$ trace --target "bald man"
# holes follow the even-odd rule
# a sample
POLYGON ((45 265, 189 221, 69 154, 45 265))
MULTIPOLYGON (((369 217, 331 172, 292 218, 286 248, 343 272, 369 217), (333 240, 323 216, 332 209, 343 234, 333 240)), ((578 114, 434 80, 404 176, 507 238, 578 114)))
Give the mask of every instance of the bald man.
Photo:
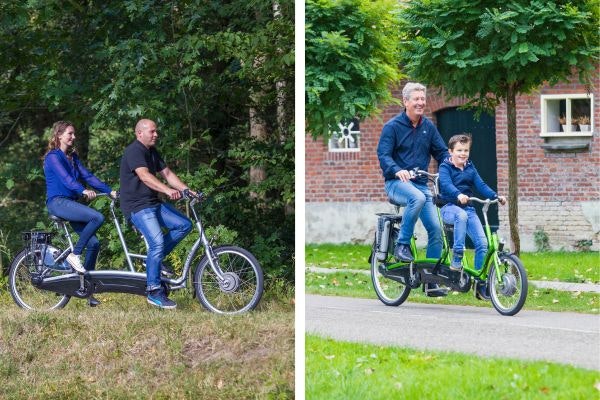
POLYGON ((149 246, 146 262, 147 278, 147 299, 148 303, 159 308, 170 309, 176 308, 176 303, 167 297, 165 290, 161 285, 160 273, 162 261, 184 237, 188 234, 192 227, 192 222, 171 205, 160 200, 158 194, 163 193, 171 200, 181 199, 181 191, 189 189, 166 164, 161 157, 155 146, 159 135, 155 122, 148 119, 142 119, 136 124, 135 131, 136 139, 125 150, 120 167, 120 205, 124 214, 144 236, 149 246), (163 177, 166 183, 158 179, 156 173, 163 177))

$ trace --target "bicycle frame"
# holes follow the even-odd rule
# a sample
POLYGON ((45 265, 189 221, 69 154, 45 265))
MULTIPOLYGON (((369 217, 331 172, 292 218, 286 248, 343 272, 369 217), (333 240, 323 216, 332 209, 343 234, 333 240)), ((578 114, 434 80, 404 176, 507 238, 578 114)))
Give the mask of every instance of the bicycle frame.
MULTIPOLYGON (((136 272, 133 263, 133 259, 145 260, 148 256, 131 252, 128 247, 115 210, 115 200, 107 194, 101 194, 97 196, 105 196, 110 198, 110 211, 113 222, 118 234, 119 240, 127 261, 128 271, 118 270, 100 270, 88 271, 82 275, 73 273, 59 277, 50 278, 40 283, 41 288, 61 292, 56 286, 65 285, 72 296, 85 297, 84 292, 78 295, 73 287, 75 280, 81 285, 79 291, 83 291, 83 282, 86 276, 98 279, 102 291, 113 291, 140 294, 145 293, 146 272, 136 272)), ((207 238, 199 215, 195 207, 202 199, 202 195, 195 197, 187 193, 183 193, 183 197, 187 200, 191 199, 190 206, 195 226, 199 236, 188 253, 180 277, 170 278, 161 277, 161 281, 165 283, 171 290, 181 289, 186 287, 193 260, 200 246, 204 247, 209 264, 217 277, 221 282, 224 278, 223 272, 217 262, 210 242, 207 238)), ((62 261, 74 248, 72 237, 65 221, 53 219, 56 224, 61 227, 69 244, 68 248, 64 250, 54 259, 55 263, 62 261)), ((149 243, 143 238, 147 248, 149 243)))
MULTIPOLYGON (((487 279, 488 273, 492 265, 498 267, 500 263, 498 256, 498 252, 502 250, 500 244, 497 234, 492 232, 488 220, 487 212, 491 204, 497 204, 498 200, 485 199, 485 200, 474 197, 469 197, 469 201, 474 201, 483 204, 482 211, 484 219, 484 230, 487 241, 488 249, 484 258, 484 262, 482 267, 480 270, 476 270, 468 266, 463 264, 463 269, 469 274, 482 280, 487 279)), ((500 281, 499 274, 497 279, 500 281)))
MULTIPOLYGON (((463 258, 463 272, 473 277, 482 280, 487 279, 488 273, 492 265, 497 267, 499 264, 498 252, 500 248, 497 235, 491 231, 491 227, 489 225, 487 213, 490 205, 498 202, 498 200, 484 200, 474 197, 470 197, 468 201, 475 201, 483 204, 484 229, 488 247, 484 260, 483 266, 479 271, 468 265, 466 258, 463 258)), ((420 266, 431 267, 431 265, 440 265, 449 266, 451 249, 448 243, 447 234, 443 228, 444 224, 439 206, 437 208, 437 214, 439 223, 442 228, 442 234, 443 246, 440 258, 415 258, 413 262, 409 264, 402 262, 394 262, 386 265, 388 271, 399 268, 409 268, 412 276, 413 270, 420 266)), ((439 193, 439 174, 431 174, 426 171, 416 170, 414 175, 426 176, 432 184, 433 190, 433 197, 436 198, 439 193)), ((418 254, 415 237, 413 236, 410 241, 410 246, 411 250, 414 255, 418 254)), ((396 205, 398 208, 402 206, 396 205)))

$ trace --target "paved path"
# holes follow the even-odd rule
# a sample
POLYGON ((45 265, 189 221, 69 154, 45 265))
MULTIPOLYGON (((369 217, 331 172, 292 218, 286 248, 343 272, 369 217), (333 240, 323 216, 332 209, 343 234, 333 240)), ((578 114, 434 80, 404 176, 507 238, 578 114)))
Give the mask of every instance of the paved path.
POLYGON ((340 340, 434 350, 455 351, 487 357, 504 357, 531 360, 542 360, 567 364, 590 369, 600 370, 600 316, 565 312, 560 313, 523 310, 514 317, 501 316, 494 308, 407 303, 397 307, 387 307, 377 300, 311 295, 307 294, 305 304, 305 331, 340 340))
MULTIPOLYGON (((527 283, 539 288, 546 288, 564 291, 577 292, 591 292, 600 293, 600 284, 576 283, 549 281, 530 281, 527 283)), ((325 273, 345 272, 350 273, 362 273, 370 275, 370 271, 366 270, 338 269, 326 268, 309 266, 305 269, 310 272, 325 273)))

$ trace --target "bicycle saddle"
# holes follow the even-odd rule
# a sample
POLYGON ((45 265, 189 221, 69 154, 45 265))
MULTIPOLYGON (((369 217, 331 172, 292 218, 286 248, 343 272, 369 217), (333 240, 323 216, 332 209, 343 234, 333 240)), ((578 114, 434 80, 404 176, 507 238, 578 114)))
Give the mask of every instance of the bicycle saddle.
POLYGON ((49 218, 53 221, 58 223, 62 223, 67 222, 67 221, 57 216, 50 214, 49 213, 49 218))
POLYGON ((406 203, 395 202, 394 200, 388 197, 388 202, 393 205, 397 207, 405 207, 406 205, 406 203))

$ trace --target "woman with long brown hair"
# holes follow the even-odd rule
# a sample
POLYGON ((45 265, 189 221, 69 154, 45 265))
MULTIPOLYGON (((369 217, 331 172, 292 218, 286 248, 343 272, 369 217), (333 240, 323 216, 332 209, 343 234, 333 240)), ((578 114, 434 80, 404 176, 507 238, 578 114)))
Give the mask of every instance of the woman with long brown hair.
MULTIPOLYGON (((44 173, 46 178, 47 198, 46 203, 49 213, 56 216, 69 221, 74 231, 78 233, 79 238, 67 260, 76 271, 80 273, 94 269, 99 251, 100 244, 95 234, 104 221, 104 216, 97 211, 77 201, 82 196, 89 200, 96 198, 96 191, 85 188, 84 183, 102 193, 110 193, 114 198, 117 194, 105 183, 100 180, 82 165, 74 149, 75 131, 74 125, 68 121, 58 121, 53 125, 51 137, 48 144, 48 150, 44 158, 44 173), (81 256, 85 248, 86 252, 85 263, 81 263, 81 256)), ((90 306, 98 305, 99 301, 90 296, 89 301, 90 306)))

